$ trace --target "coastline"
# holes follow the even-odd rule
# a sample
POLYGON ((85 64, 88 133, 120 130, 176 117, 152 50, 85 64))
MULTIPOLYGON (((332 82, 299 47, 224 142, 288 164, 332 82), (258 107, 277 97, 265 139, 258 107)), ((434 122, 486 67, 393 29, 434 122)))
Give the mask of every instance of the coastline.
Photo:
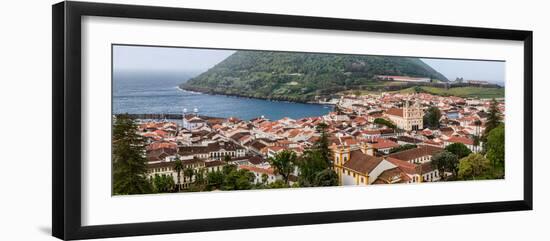
MULTIPOLYGON (((505 87, 493 84, 487 85, 478 85, 458 83, 452 83, 448 85, 442 86, 432 83, 423 83, 418 86, 409 84, 404 85, 394 89, 386 87, 382 89, 374 90, 369 92, 379 93, 388 92, 407 92, 411 89, 416 88, 422 88, 422 92, 440 96, 455 96, 463 98, 477 98, 481 99, 502 98, 506 97, 504 91, 505 87), (472 91, 480 93, 469 94, 461 93, 465 90, 471 88, 475 89, 472 91), (502 93, 497 92, 502 90, 502 93)), ((231 96, 235 97, 273 101, 279 101, 293 103, 312 104, 328 106, 334 106, 334 104, 327 101, 313 100, 298 100, 293 97, 286 97, 282 96, 278 97, 270 97, 254 96, 246 94, 232 93, 228 93, 224 91, 218 91, 202 87, 184 86, 186 84, 181 84, 177 86, 181 90, 193 93, 197 93, 215 95, 231 96)), ((348 92, 354 90, 346 90, 342 92, 348 92)))
POLYGON ((220 91, 206 90, 202 90, 199 88, 185 88, 181 86, 183 85, 178 85, 177 88, 182 91, 186 91, 192 93, 198 94, 217 95, 227 96, 240 98, 253 99, 281 102, 293 103, 304 104, 310 104, 326 106, 332 106, 333 104, 315 102, 313 101, 304 101, 288 100, 288 98, 279 97, 271 98, 265 98, 246 95, 234 93, 228 93, 220 91))

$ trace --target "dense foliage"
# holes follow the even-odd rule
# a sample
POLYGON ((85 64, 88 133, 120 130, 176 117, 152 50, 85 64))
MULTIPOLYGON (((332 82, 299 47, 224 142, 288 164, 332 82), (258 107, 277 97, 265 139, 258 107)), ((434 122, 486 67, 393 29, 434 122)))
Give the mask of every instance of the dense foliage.
POLYGON ((151 184, 147 179, 145 174, 146 170, 145 146, 143 138, 136 133, 137 125, 134 120, 125 115, 120 115, 116 117, 113 126, 113 134, 112 145, 113 149, 112 156, 113 180, 113 194, 139 194, 150 193, 152 190, 151 184))
POLYGON ((313 147, 312 150, 319 153, 320 157, 327 165, 327 166, 331 166, 332 165, 331 152, 329 148, 328 134, 327 133, 328 125, 325 123, 320 123, 316 126, 316 130, 319 134, 319 140, 315 142, 313 147))
POLYGON ((486 148, 487 149, 486 156, 491 162, 493 166, 497 166, 501 165, 502 166, 504 165, 505 151, 505 131, 504 124, 501 124, 495 128, 488 133, 486 148))
POLYGON ((471 154, 472 153, 470 149, 465 145, 462 143, 454 143, 445 147, 445 150, 454 154, 460 159, 465 157, 471 154))
POLYGON ((180 189, 181 172, 182 172, 184 168, 183 163, 179 158, 176 158, 175 162, 174 160, 174 165, 173 167, 177 174, 177 180, 176 184, 177 184, 176 190, 179 191, 180 189))
POLYGON ((153 192, 158 193, 171 192, 174 190, 175 184, 172 176, 164 174, 160 175, 159 174, 155 174, 151 181, 153 188, 153 192))
POLYGON ((208 172, 205 179, 206 183, 204 186, 200 185, 203 189, 201 190, 245 190, 253 188, 254 174, 247 170, 243 169, 239 169, 234 165, 225 165, 221 171, 208 172))
POLYGON ((314 186, 336 186, 339 184, 338 181, 338 177, 335 171, 329 168, 327 168, 316 174, 315 177, 314 182, 314 186))
POLYGON ((383 125, 389 128, 396 129, 397 127, 394 123, 388 120, 381 118, 376 118, 373 122, 373 123, 383 125))
POLYGON ((485 124, 485 129, 481 139, 483 140, 481 141, 486 143, 489 132, 501 124, 502 119, 502 115, 498 107, 498 102, 494 99, 493 99, 490 105, 488 112, 487 120, 485 124))
POLYGON ((433 106, 432 106, 428 108, 423 118, 423 122, 425 127, 432 129, 436 129, 439 128, 440 124, 440 121, 439 123, 441 116, 442 116, 440 111, 437 107, 433 106))
POLYGON ((299 179, 298 180, 301 186, 315 186, 317 174, 321 172, 329 167, 325 161, 324 161, 321 152, 308 150, 302 156, 298 161, 297 165, 300 171, 299 179))
POLYGON ((399 57, 367 56, 336 54, 298 53, 263 51, 238 51, 209 70, 183 84, 182 88, 191 90, 214 93, 273 99, 296 101, 310 101, 316 96, 326 96, 341 91, 367 86, 374 80, 376 75, 402 75, 433 78, 446 81, 445 77, 417 58, 399 57))
POLYGON ((472 154, 460 160, 459 163, 458 178, 461 180, 471 180, 488 179, 492 179, 492 176, 490 174, 491 167, 490 165, 490 161, 481 154, 472 154))
POLYGON ((454 154, 448 151, 443 151, 436 154, 432 157, 432 159, 431 163, 434 168, 438 170, 442 178, 445 178, 445 172, 452 172, 454 176, 455 175, 457 174, 458 170, 459 161, 458 157, 454 154))
POLYGON ((278 153, 273 157, 268 159, 270 163, 273 168, 274 168, 275 174, 280 175, 285 183, 286 184, 288 185, 290 176, 293 172, 295 170, 295 166, 297 161, 297 156, 295 152, 288 150, 282 150, 284 151, 278 153))

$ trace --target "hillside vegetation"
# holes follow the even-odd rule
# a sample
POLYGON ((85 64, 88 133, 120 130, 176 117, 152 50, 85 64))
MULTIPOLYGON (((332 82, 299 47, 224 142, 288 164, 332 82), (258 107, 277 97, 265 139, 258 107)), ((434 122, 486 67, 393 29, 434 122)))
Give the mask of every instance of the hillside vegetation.
MULTIPOLYGON (((449 89, 434 87, 422 86, 421 89, 425 92, 437 95, 448 96, 468 97, 487 98, 499 98, 504 97, 505 92, 505 88, 495 88, 473 87, 463 87, 449 88, 449 89)), ((415 91, 414 88, 403 89, 402 91, 415 91)))
POLYGON ((498 88, 476 87, 455 87, 447 89, 438 87, 422 86, 404 88, 400 90, 391 91, 387 91, 381 88, 373 90, 351 90, 340 92, 340 94, 351 94, 358 95, 375 94, 379 94, 383 92, 394 93, 416 93, 421 92, 444 96, 456 96, 466 98, 501 98, 505 96, 505 88, 498 88))
POLYGON ((374 81, 375 75, 401 75, 415 77, 427 77, 441 81, 448 81, 445 77, 417 58, 348 55, 336 54, 297 53, 261 51, 238 51, 207 71, 181 85, 182 89, 209 93, 294 101, 311 101, 317 96, 329 96, 345 90, 361 89, 366 90, 395 84, 395 82, 374 81))

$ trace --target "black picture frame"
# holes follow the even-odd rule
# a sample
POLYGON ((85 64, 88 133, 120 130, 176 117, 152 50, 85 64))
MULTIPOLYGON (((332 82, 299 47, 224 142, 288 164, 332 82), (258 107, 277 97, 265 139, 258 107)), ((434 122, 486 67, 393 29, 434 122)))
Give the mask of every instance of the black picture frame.
POLYGON ((52 6, 53 25, 52 44, 53 113, 52 128, 52 176, 52 230, 53 236, 62 239, 80 239, 191 232, 314 224, 404 218, 526 210, 532 210, 533 191, 532 186, 532 160, 533 84, 532 77, 533 31, 451 26, 345 19, 207 10, 81 2, 69 2, 59 2, 52 6), (436 205, 430 206, 325 212, 192 220, 155 222, 140 222, 125 224, 82 226, 81 221, 81 88, 81 20, 82 16, 96 16, 202 22, 320 29, 360 31, 386 33, 459 37, 522 41, 524 45, 524 188, 523 199, 498 202, 470 203, 451 205, 436 205))

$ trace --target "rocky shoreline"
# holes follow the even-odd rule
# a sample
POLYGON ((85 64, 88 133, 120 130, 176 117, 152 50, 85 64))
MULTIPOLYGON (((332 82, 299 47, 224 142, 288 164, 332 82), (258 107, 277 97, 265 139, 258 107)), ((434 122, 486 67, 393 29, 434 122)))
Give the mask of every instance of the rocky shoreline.
POLYGON ((271 101, 280 101, 293 103, 308 104, 326 105, 328 104, 319 103, 314 101, 310 101, 292 100, 290 98, 282 97, 260 97, 247 95, 243 94, 233 93, 229 93, 221 91, 216 91, 214 90, 187 86, 181 85, 177 87, 180 89, 180 90, 199 93, 213 95, 222 95, 235 97, 253 99, 257 99, 271 101))

